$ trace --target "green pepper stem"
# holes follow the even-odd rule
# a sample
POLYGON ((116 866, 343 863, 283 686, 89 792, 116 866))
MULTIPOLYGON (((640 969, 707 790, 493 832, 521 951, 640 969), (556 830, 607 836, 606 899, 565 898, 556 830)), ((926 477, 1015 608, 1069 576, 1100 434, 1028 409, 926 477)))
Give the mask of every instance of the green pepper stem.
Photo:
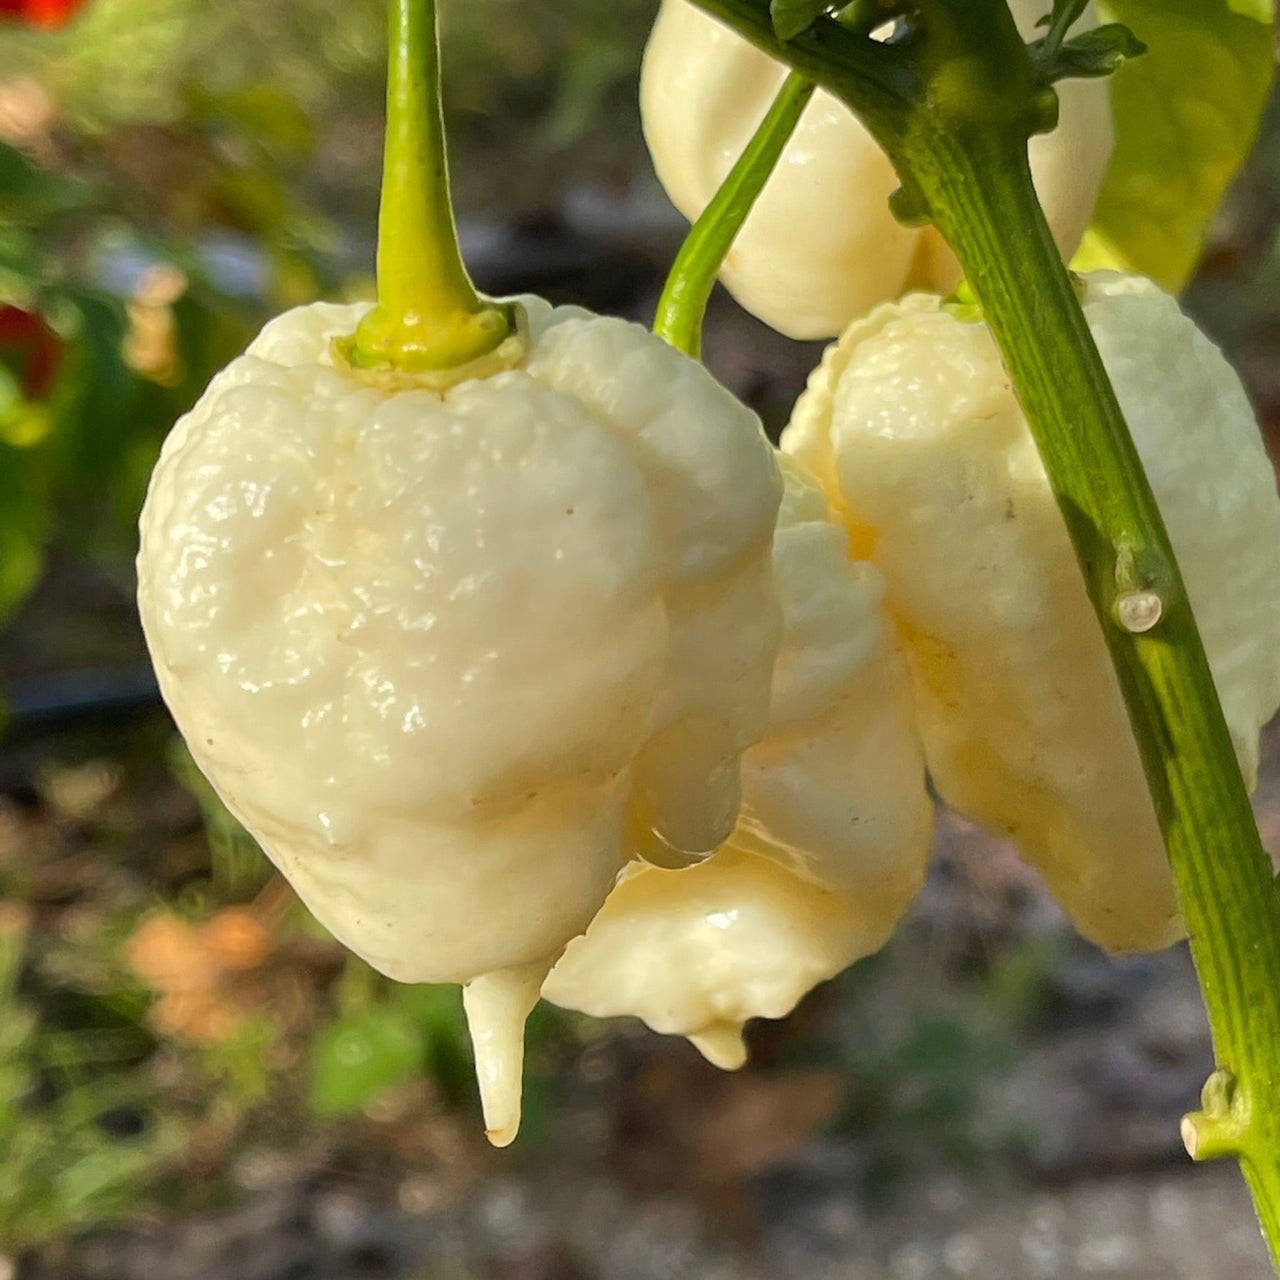
POLYGON ((653 332, 676 348, 695 358, 700 358, 703 321, 709 297, 725 257, 779 159, 816 87, 797 72, 791 72, 747 145, 710 202, 692 226, 670 270, 656 310, 653 332))
POLYGON ((1003 0, 915 0, 916 36, 879 54, 850 42, 837 23, 821 18, 792 43, 773 35, 769 0, 694 0, 755 44, 840 97, 859 115, 892 160, 914 206, 931 218, 955 253, 995 338, 1044 463, 1117 675, 1161 828, 1206 1007, 1218 1062, 1232 1079, 1231 1117, 1197 1113, 1183 1127, 1198 1155, 1232 1154, 1240 1160, 1274 1264, 1280 1270, 1280 930, 1271 865, 1261 844, 1207 660, 1166 529, 1074 289, 1036 198, 1027 158, 1027 138, 1046 118, 1047 99, 1003 0), (1125 579, 1135 565, 1161 586, 1158 622, 1136 631, 1116 622, 1125 579))
POLYGON ((493 352, 513 333, 512 310, 479 297, 461 259, 450 195, 440 88, 439 45, 436 0, 390 0, 387 117, 377 251, 377 305, 363 318, 354 335, 338 341, 338 350, 354 368, 407 372, 456 370, 493 352))

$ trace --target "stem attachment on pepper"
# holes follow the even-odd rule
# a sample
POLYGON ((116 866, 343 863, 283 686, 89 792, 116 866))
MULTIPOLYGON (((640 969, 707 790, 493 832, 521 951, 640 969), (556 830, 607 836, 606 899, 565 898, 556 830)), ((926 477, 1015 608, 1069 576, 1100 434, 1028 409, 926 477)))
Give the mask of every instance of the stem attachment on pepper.
POLYGON ((785 81, 751 140, 689 232, 671 268, 657 306, 653 330, 656 335, 692 357, 700 358, 703 319, 708 299, 725 256, 778 161, 816 86, 794 71, 785 81))
POLYGON ((519 362, 524 346, 517 336, 516 307, 483 299, 473 286, 461 258, 450 197, 440 91, 439 42, 435 0, 390 0, 387 117, 377 254, 378 304, 363 317, 354 334, 334 340, 335 355, 352 369, 441 388, 469 377, 482 376, 519 362))

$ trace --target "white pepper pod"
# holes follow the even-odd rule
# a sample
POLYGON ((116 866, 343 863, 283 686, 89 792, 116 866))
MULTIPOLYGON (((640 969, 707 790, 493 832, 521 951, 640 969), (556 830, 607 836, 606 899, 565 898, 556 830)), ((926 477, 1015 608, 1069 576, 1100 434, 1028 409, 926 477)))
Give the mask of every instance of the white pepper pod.
MULTIPOLYGON (((833 337, 873 306, 915 288, 949 291, 961 276, 956 260, 934 228, 909 228, 896 221, 887 202, 899 184, 890 161, 864 127, 842 102, 820 88, 809 102, 776 168, 746 219, 720 272, 726 287, 747 310, 788 336, 804 339, 833 337)), ((786 76, 787 69, 687 0, 663 0, 644 58, 640 94, 643 129, 658 177, 676 208, 691 222, 703 211, 751 138, 786 76)), ((1064 258, 1072 255, 1089 223, 1111 152, 1112 130, 1108 83, 1100 80, 1066 80, 1055 86, 1060 104, 1058 128, 1030 139, 1030 159, 1038 195, 1064 258)), ((1011 0, 1012 12, 1025 39, 1035 39, 1037 22, 1049 8, 1045 0, 1011 0)), ((1082 27, 1097 23, 1090 10, 1082 27)))
POLYGON ((914 724, 908 677, 882 604, 883 583, 873 566, 849 559, 847 535, 831 520, 822 494, 792 464, 785 467, 786 489, 772 551, 784 621, 767 736, 743 756, 743 811, 733 837, 707 861, 684 869, 666 870, 632 862, 584 936, 572 942, 543 987, 552 1002, 598 1016, 637 1015, 657 1031, 688 1036, 709 1060, 730 1069, 745 1061, 742 1027, 751 1017, 782 1017, 814 986, 882 946, 922 880, 931 832, 932 807, 924 785, 923 751, 914 724))
POLYGON ((316 304, 280 316, 214 382, 166 441, 142 515, 138 606, 164 695, 198 765, 324 925, 376 968, 399 981, 464 982, 490 1137, 509 1142, 519 1119, 522 1025, 545 974, 568 940, 586 927, 638 837, 695 854, 713 850, 731 830, 738 808, 738 757, 763 731, 779 623, 768 553, 781 482, 757 419, 695 363, 637 326, 523 298, 529 351, 521 367, 437 391, 379 386, 334 363, 331 340, 352 331, 366 308, 316 304))
MULTIPOLYGON (((856 549, 881 568, 910 662, 929 767, 940 793, 961 812, 1011 836, 1088 938, 1114 952, 1157 949, 1183 936, 1171 876, 1120 689, 1039 455, 988 329, 923 293, 876 309, 829 349, 796 407, 782 446, 810 470, 842 512, 856 549)), ((1084 278, 1083 310, 1125 415, 1177 555, 1245 781, 1254 785, 1259 730, 1280 704, 1280 507, 1274 474, 1238 376, 1170 296, 1146 279, 1099 271, 1084 278)), ((1139 632, 1159 625, 1159 591, 1122 598, 1119 623, 1139 632)))

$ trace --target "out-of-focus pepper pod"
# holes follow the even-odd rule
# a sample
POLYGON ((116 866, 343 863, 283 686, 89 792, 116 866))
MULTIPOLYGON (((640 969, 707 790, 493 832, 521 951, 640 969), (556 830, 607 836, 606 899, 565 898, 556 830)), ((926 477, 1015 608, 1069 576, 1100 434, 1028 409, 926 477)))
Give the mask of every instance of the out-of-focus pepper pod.
MULTIPOLYGON (((743 225, 721 269, 721 280, 742 306, 779 331, 797 339, 831 338, 878 303, 894 299, 911 287, 948 292, 960 278, 959 266, 935 228, 902 226, 890 211, 889 198, 899 183, 890 161, 850 109, 821 89, 813 95, 775 169, 743 225)), ((645 53, 640 92, 642 123, 657 175, 678 210, 692 220, 702 213, 751 138, 787 74, 787 69, 686 0, 664 0, 645 53)), ((1092 214, 1113 144, 1109 87, 1104 80, 1069 80, 1054 86, 1060 103, 1057 128, 1031 139, 1029 153, 1036 189, 1062 254, 1073 254, 1092 214)), ((1037 0, 1013 0, 1011 8, 1025 39, 1033 39, 1048 4, 1037 0)))

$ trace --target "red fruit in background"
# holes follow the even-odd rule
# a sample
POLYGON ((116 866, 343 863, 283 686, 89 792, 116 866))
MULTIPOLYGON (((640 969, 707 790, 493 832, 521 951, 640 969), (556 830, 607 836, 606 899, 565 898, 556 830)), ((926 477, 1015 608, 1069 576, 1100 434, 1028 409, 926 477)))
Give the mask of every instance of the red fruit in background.
MULTIPOLYGON (((38 315, 13 306, 0 306, 0 362, 15 370, 26 398, 33 401, 42 399, 53 383, 61 360, 62 342, 38 315)), ((15 0, 0 0, 0 5, 10 5, 15 0)))
POLYGON ((57 27, 68 21, 83 4, 85 0, 0 0, 0 17, 9 16, 36 26, 49 27, 57 27))

